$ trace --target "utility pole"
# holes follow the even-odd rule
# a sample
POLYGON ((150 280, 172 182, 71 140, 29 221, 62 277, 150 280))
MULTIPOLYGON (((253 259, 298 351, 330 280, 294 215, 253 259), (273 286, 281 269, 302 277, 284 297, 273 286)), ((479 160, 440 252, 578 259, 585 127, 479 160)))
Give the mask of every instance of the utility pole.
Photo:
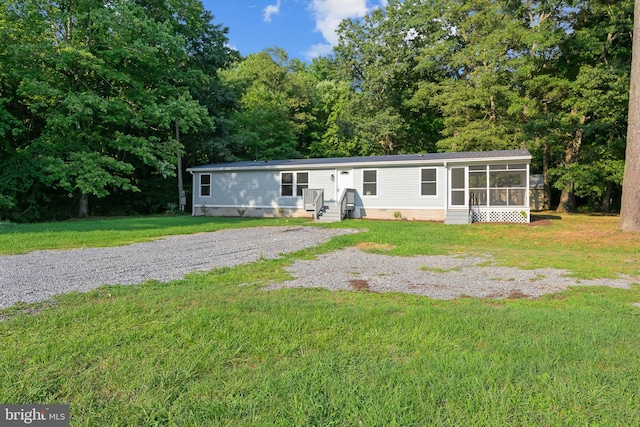
MULTIPOLYGON (((185 211, 186 201, 186 195, 184 189, 183 183, 182 168, 182 160, 180 147, 178 147, 177 154, 177 175, 178 179, 179 201, 179 208, 181 211, 185 211)), ((176 139, 179 146, 180 142, 180 137, 179 122, 176 118, 175 122, 176 130, 176 139)))

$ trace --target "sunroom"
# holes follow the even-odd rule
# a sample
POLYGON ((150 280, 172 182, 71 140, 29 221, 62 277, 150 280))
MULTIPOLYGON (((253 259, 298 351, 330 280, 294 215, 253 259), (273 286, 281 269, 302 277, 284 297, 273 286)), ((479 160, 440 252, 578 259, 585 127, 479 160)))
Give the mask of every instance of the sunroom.
POLYGON ((528 190, 529 164, 525 163, 507 163, 503 164, 473 164, 463 167, 450 167, 450 193, 449 210, 468 210, 469 220, 473 222, 519 222, 526 223, 530 221, 529 197, 528 190))

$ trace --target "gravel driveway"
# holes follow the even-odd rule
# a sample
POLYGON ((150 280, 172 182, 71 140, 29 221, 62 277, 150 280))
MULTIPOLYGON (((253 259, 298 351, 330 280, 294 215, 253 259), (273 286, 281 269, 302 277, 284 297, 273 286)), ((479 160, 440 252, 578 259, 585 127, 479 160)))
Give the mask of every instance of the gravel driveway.
MULTIPOLYGON (((105 284, 136 284, 152 278, 163 282, 182 278, 187 273, 252 262, 262 258, 270 259, 324 242, 337 235, 358 232, 352 229, 327 229, 315 227, 259 227, 227 230, 190 235, 172 236, 150 242, 117 247, 38 251, 22 255, 0 256, 0 308, 5 308, 19 301, 34 302, 45 300, 56 294, 74 291, 88 291, 105 284)), ((314 260, 295 260, 288 270, 295 279, 272 285, 265 289, 277 289, 285 287, 321 287, 333 290, 364 290, 378 292, 404 292, 442 299, 451 299, 466 296, 498 298, 517 296, 537 297, 547 293, 558 292, 570 286, 607 286, 627 288, 638 281, 629 278, 588 280, 578 280, 568 277, 566 271, 551 269, 525 270, 487 265, 487 258, 448 256, 430 256, 402 257, 368 253, 352 247, 321 256, 314 260)))
POLYGON ((335 235, 358 232, 352 229, 327 229, 316 227, 262 227, 222 230, 217 232, 172 236, 150 242, 116 247, 37 251, 21 255, 0 256, 0 308, 5 308, 19 301, 31 303, 45 300, 57 294, 73 291, 88 291, 105 284, 136 284, 152 278, 163 282, 182 278, 186 273, 248 263, 263 258, 270 259, 327 241, 335 235))

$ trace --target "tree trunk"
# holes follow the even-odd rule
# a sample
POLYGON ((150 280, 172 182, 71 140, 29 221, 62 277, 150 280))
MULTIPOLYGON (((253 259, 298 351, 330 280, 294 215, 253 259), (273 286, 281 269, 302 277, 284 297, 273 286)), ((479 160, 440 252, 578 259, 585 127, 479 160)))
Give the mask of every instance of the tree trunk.
POLYGON ((548 144, 544 142, 543 147, 543 182, 544 190, 543 210, 549 210, 551 205, 551 187, 548 174, 549 167, 548 154, 548 144))
POLYGON ((575 196, 573 190, 573 183, 568 183, 569 187, 568 189, 564 189, 562 190, 558 207, 556 208, 556 212, 561 213, 569 213, 575 211, 575 196))
MULTIPOLYGON (((183 184, 182 167, 182 158, 181 154, 180 147, 178 147, 177 156, 177 170, 178 186, 178 190, 179 210, 184 212, 186 203, 186 197, 183 184)), ((180 141, 179 121, 177 120, 175 121, 176 131, 176 139, 179 145, 180 141)))
POLYGON ((601 211, 605 213, 609 213, 611 209, 611 199, 614 185, 613 182, 608 182, 604 197, 603 198, 601 211))
POLYGON ((83 192, 81 192, 80 196, 78 212, 78 217, 87 217, 88 215, 88 194, 83 192))
MULTIPOLYGON (((562 191, 559 204, 555 212, 566 213, 575 211, 575 196, 573 190, 574 186, 573 182, 567 182, 564 189, 562 191)), ((581 128, 577 130, 573 138, 566 149, 565 156, 565 165, 570 165, 576 162, 584 133, 584 129, 581 128)))
POLYGON ((640 0, 635 0, 631 76, 626 153, 625 160, 625 168, 623 181, 621 215, 620 220, 620 228, 625 231, 640 231, 640 0))

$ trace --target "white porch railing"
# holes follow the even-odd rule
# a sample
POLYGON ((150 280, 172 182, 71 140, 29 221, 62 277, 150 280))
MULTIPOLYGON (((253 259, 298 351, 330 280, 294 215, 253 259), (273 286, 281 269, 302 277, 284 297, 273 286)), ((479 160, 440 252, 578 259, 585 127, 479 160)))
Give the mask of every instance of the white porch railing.
POLYGON ((324 189, 303 189, 302 192, 303 192, 304 208, 307 211, 314 212, 314 219, 317 220, 324 206, 324 189))
POLYGON ((501 222, 524 223, 530 223, 530 208, 527 206, 494 206, 480 205, 476 194, 472 192, 470 193, 469 208, 469 217, 472 222, 501 222))

